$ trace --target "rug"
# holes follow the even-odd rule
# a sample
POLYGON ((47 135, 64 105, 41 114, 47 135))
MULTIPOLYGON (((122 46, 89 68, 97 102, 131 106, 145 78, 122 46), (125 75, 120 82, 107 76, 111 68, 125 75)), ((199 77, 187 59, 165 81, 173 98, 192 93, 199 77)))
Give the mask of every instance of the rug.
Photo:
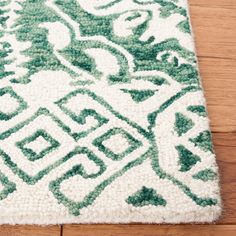
POLYGON ((0 77, 0 224, 51 224, 74 223, 128 223, 132 222, 153 223, 211 222, 217 220, 221 212, 221 204, 218 181, 218 171, 212 144, 205 102, 199 76, 188 8, 186 0, 100 0, 94 1, 72 0, 2 0, 0 4, 0 38, 1 42, 0 77))

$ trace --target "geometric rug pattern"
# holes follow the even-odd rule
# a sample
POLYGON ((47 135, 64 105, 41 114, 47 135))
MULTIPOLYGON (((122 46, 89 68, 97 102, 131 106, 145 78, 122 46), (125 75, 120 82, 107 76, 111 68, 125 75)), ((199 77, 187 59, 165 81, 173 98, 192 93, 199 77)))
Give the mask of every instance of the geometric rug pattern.
POLYGON ((221 212, 221 204, 218 173, 208 120, 206 106, 198 70, 188 8, 186 0, 107 0, 93 1, 71 0, 9 0, 0 2, 0 198, 0 224, 51 224, 74 223, 127 223, 131 222, 154 223, 172 223, 211 222, 216 220, 221 212))

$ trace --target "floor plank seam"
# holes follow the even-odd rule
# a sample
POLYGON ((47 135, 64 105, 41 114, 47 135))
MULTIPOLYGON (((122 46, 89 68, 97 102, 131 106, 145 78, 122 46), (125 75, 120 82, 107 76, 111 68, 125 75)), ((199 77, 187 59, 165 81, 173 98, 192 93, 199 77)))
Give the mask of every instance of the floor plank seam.
POLYGON ((63 236, 63 225, 61 225, 60 228, 60 236, 63 236))
POLYGON ((204 56, 198 55, 199 60, 200 59, 202 58, 211 59, 217 59, 224 60, 235 61, 236 63, 236 58, 222 57, 208 56, 204 56))
POLYGON ((213 6, 205 5, 191 4, 191 7, 197 7, 206 9, 206 8, 221 9, 227 10, 231 10, 236 8, 236 5, 232 5, 220 6, 213 6))

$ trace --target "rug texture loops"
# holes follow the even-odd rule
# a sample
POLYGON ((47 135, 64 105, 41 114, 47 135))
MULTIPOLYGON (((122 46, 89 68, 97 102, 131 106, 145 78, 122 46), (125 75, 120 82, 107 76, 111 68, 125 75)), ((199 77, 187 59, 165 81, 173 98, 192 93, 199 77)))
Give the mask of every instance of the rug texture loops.
POLYGON ((221 212, 218 172, 210 132, 205 101, 198 70, 187 1, 181 0, 0 0, 0 224, 52 224, 75 223, 170 223, 211 222, 217 220, 221 212))

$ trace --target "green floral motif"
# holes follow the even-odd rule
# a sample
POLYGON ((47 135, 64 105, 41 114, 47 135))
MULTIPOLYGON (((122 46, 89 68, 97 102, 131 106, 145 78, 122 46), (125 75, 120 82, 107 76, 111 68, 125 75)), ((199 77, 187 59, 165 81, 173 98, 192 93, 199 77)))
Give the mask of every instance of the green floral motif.
POLYGON ((1 39, 0 46, 0 80, 7 77, 11 75, 14 75, 15 73, 14 71, 6 69, 7 66, 13 62, 13 61, 12 57, 11 60, 9 57, 13 51, 10 43, 1 38, 3 38, 5 34, 5 30, 7 27, 7 23, 10 17, 9 18, 10 6, 9 8, 10 1, 1 1, 0 4, 0 41, 1 39))
POLYGON ((192 138, 189 140, 195 144, 195 146, 196 146, 200 148, 205 151, 208 151, 213 152, 212 142, 211 139, 211 135, 210 131, 206 130, 207 131, 201 132, 196 138, 192 138))
POLYGON ((156 91, 154 90, 134 90, 120 89, 125 93, 131 94, 130 95, 135 102, 142 102, 146 100, 154 95, 156 91))
POLYGON ((179 154, 179 163, 181 166, 180 171, 183 172, 189 171, 197 162, 198 162, 202 160, 196 155, 195 155, 187 149, 182 145, 180 145, 176 147, 176 148, 179 154))
POLYGON ((1 171, 0 174, 0 182, 3 186, 4 187, 0 193, 0 201, 6 198, 7 198, 7 196, 15 191, 16 191, 16 184, 10 181, 9 180, 1 171))
POLYGON ((10 71, 6 70, 6 66, 12 63, 12 60, 8 59, 9 56, 12 52, 13 51, 11 47, 10 43, 6 42, 1 42, 0 44, 2 49, 0 49, 0 80, 8 76, 16 74, 12 71, 10 71))
POLYGON ((172 15, 170 14, 175 14, 175 13, 179 14, 183 16, 187 16, 187 13, 185 9, 181 7, 179 7, 173 2, 175 1, 159 0, 134 0, 134 2, 135 2, 142 5, 157 4, 159 4, 161 7, 161 16, 164 17, 168 17, 172 15))
POLYGON ((57 16, 49 9, 44 5, 45 0, 30 1, 32 0, 27 0, 18 4, 20 4, 22 9, 15 11, 20 17, 16 21, 14 25, 16 29, 15 35, 19 41, 27 42, 31 41, 31 46, 21 53, 31 58, 28 62, 24 63, 22 66, 28 69, 28 73, 19 80, 12 80, 15 82, 20 82, 24 83, 28 82, 29 78, 32 74, 36 73, 42 70, 59 70, 63 67, 57 58, 53 54, 53 50, 52 45, 50 45, 47 39, 47 31, 44 29, 39 27, 39 24, 45 22, 55 22, 59 20, 59 17, 57 16))
POLYGON ((10 9, 8 8, 4 9, 3 7, 4 7, 8 6, 10 2, 11 1, 7 1, 8 0, 4 1, 1 1, 0 3, 0 7, 2 7, 0 10, 0 26, 5 27, 6 27, 6 23, 9 18, 9 14, 8 16, 10 9))
POLYGON ((215 172, 210 169, 207 169, 203 170, 199 172, 194 175, 193 176, 194 179, 198 179, 204 181, 204 182, 214 180, 216 179, 217 175, 215 172))
POLYGON ((196 105, 198 106, 190 106, 186 109, 188 110, 199 115, 200 116, 206 117, 207 115, 206 109, 205 107, 201 105, 196 105))
POLYGON ((180 14, 180 15, 185 17, 185 20, 181 21, 177 26, 182 32, 191 34, 191 27, 190 29, 189 19, 187 15, 187 10, 182 7, 177 6, 174 2, 175 1, 157 0, 134 0, 134 2, 144 5, 151 4, 158 4, 161 6, 160 10, 161 14, 159 15, 163 18, 166 18, 171 16, 173 14, 180 14))
POLYGON ((149 81, 153 83, 153 84, 157 86, 161 86, 165 84, 169 84, 168 83, 165 78, 164 78, 160 76, 148 76, 150 77, 146 76, 142 76, 144 77, 136 77, 136 79, 149 81))
POLYGON ((188 20, 183 20, 185 21, 181 21, 177 26, 180 30, 186 33, 191 33, 190 25, 188 20))
MULTIPOLYGON (((30 41, 32 46, 21 53, 31 58, 28 62, 25 62, 22 66, 28 69, 28 73, 21 78, 12 80, 14 82, 27 83, 31 75, 41 70, 65 70, 73 76, 79 77, 78 73, 61 62, 55 54, 53 47, 49 42, 47 38, 48 32, 42 25, 42 23, 49 22, 60 22, 65 25, 70 29, 71 39, 71 43, 65 48, 59 52, 72 65, 98 78, 102 77, 102 73, 97 69, 94 59, 85 52, 87 48, 102 48, 108 51, 116 57, 119 62, 120 69, 118 74, 108 76, 109 81, 113 83, 122 82, 128 82, 133 78, 129 71, 128 62, 125 55, 114 47, 97 40, 77 40, 73 27, 62 17, 45 4, 47 0, 39 0, 35 1, 27 0, 21 3, 22 9, 15 12, 20 16, 15 23, 16 31, 15 33, 18 40, 25 42, 30 41)), ((195 58, 193 53, 182 47, 176 39, 170 38, 160 43, 152 44, 154 37, 150 37, 147 41, 141 41, 140 37, 145 33, 152 18, 152 11, 147 11, 148 17, 144 22, 133 29, 133 34, 128 37, 118 37, 113 30, 113 22, 119 17, 127 12, 99 17, 86 12, 76 0, 67 1, 55 0, 53 3, 72 19, 79 24, 81 36, 86 37, 101 35, 105 37, 110 41, 121 46, 134 57, 135 71, 154 70, 158 70, 166 72, 179 82, 187 84, 198 84, 198 74, 195 68, 195 58), (156 60, 157 55, 166 51, 170 53, 175 52, 181 57, 187 60, 187 63, 178 64, 170 62, 156 60)), ((155 1, 155 4, 161 5, 161 9, 162 15, 166 17, 170 14, 180 14, 186 17, 186 13, 183 8, 177 7, 173 2, 155 1)), ((133 15, 127 18, 127 21, 132 21, 141 16, 139 10, 131 12, 133 15)), ((186 24, 181 23, 179 28, 187 30, 186 24)), ((111 6, 117 2, 111 2, 111 6)))
MULTIPOLYGON (((55 2, 60 9, 71 17, 75 21, 79 23, 80 27, 80 32, 82 36, 95 36, 97 35, 104 36, 113 43, 120 45, 134 57, 135 71, 154 70, 158 70, 166 72, 179 82, 189 84, 198 84, 198 75, 194 65, 195 61, 194 54, 182 47, 176 39, 171 38, 157 44, 151 44, 154 40, 153 36, 146 41, 141 41, 140 38, 147 29, 149 22, 152 17, 152 13, 147 11, 149 18, 133 30, 133 34, 128 37, 119 37, 114 34, 112 22, 120 16, 119 14, 115 14, 101 17, 93 15, 87 12, 81 7, 77 1, 72 0, 66 3, 60 0, 56 0, 55 2), (166 51, 175 52, 190 62, 187 64, 184 63, 176 66, 176 64, 163 61, 156 60, 157 55, 162 52, 166 51)), ((95 66, 90 57, 82 52, 89 46, 91 48, 97 48, 100 42, 92 41, 83 41, 82 44, 77 41, 72 39, 72 43, 62 52, 70 62, 75 64, 75 65, 84 69, 89 72, 92 72, 95 76, 99 76, 99 72, 95 70, 95 66), (81 57, 76 57, 75 59, 74 55, 81 55, 81 57)), ((131 79, 131 75, 127 73, 127 62, 124 56, 116 51, 116 56, 119 56, 118 60, 121 68, 119 74, 115 76, 111 76, 109 79, 113 82, 121 81, 126 82, 131 79)), ((114 48, 110 48, 106 45, 100 43, 100 47, 107 49, 114 55, 114 48)))
POLYGON ((160 206, 158 205, 165 206, 166 206, 166 200, 160 195, 158 195, 154 189, 143 186, 141 190, 138 191, 131 196, 130 196, 126 199, 126 203, 131 204, 136 207, 141 207, 149 205, 160 206))
POLYGON ((175 124, 175 129, 178 135, 181 136, 192 128, 194 125, 193 121, 181 113, 176 113, 175 116, 176 119, 175 124))

